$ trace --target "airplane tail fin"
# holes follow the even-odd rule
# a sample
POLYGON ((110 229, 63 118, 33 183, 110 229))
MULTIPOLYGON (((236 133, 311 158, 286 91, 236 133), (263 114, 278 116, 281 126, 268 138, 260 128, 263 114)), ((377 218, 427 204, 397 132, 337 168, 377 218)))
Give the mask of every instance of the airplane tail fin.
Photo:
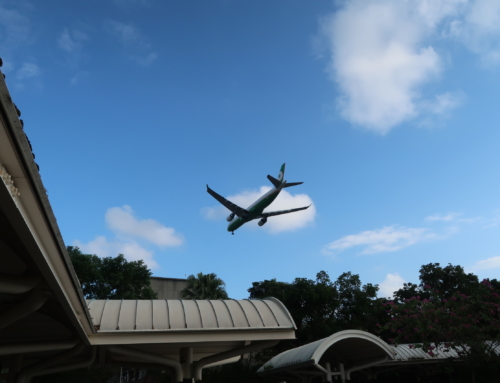
POLYGON ((284 181, 285 167, 286 164, 285 163, 281 166, 280 171, 278 177, 278 181, 282 182, 284 181))
POLYGON ((282 187, 283 182, 284 178, 285 168, 285 164, 283 164, 280 169, 279 176, 278 174, 278 179, 275 178, 270 175, 267 176, 267 177, 271 182, 274 186, 275 188, 279 188, 282 187))
POLYGON ((278 179, 275 178, 270 175, 266 176, 271 182, 274 186, 276 188, 281 188, 279 187, 285 188, 302 184, 304 182, 297 182, 289 183, 285 181, 283 181, 284 179, 285 168, 285 164, 283 164, 280 170, 279 174, 278 179))

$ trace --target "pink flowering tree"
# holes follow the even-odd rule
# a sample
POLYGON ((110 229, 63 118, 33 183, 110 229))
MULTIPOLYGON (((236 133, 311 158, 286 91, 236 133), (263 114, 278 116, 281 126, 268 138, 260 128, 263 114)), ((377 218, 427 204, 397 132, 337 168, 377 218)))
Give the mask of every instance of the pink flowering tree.
POLYGON ((431 356, 437 356, 439 351, 455 350, 461 360, 473 366, 489 364, 500 365, 500 296, 490 281, 485 279, 468 295, 456 291, 444 299, 443 294, 427 285, 423 286, 425 298, 419 295, 398 301, 388 301, 385 305, 390 319, 384 324, 379 326, 381 331, 392 334, 393 338, 388 339, 395 344, 410 343, 410 347, 421 348, 431 356))

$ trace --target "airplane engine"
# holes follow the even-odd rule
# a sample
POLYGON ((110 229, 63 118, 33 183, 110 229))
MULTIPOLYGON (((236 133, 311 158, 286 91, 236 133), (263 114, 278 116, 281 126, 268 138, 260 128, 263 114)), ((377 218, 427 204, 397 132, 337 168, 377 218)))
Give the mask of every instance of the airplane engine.
POLYGON ((235 215, 236 214, 232 213, 227 217, 227 221, 230 222, 234 219, 235 215))
POLYGON ((267 221, 267 218, 262 218, 258 223, 259 226, 263 226, 267 221))

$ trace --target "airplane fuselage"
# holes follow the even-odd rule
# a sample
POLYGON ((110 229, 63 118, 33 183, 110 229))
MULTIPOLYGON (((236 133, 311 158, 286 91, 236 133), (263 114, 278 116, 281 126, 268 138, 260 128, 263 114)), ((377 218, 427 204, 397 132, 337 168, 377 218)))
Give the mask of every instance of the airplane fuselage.
POLYGON ((288 183, 284 178, 285 170, 285 163, 280 167, 280 172, 277 179, 269 175, 267 177, 274 187, 262 196, 246 209, 239 206, 228 200, 214 191, 207 185, 207 192, 232 213, 226 219, 231 222, 228 224, 227 231, 234 233, 239 227, 252 220, 259 219, 258 225, 261 226, 267 222, 268 218, 284 214, 292 213, 308 209, 311 205, 302 207, 287 209, 288 210, 264 211, 278 196, 282 189, 285 188, 302 184, 304 182, 292 182, 288 183))
POLYGON ((278 196, 282 189, 281 187, 279 188, 274 188, 272 189, 261 197, 255 202, 247 208, 248 214, 243 217, 239 217, 235 216, 228 226, 226 231, 233 232, 244 224, 256 218, 262 214, 263 210, 269 206, 278 196))

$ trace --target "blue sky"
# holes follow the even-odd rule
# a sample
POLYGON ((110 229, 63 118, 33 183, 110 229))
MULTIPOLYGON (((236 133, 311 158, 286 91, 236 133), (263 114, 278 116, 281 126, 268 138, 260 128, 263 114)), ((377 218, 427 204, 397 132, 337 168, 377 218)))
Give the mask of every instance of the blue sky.
POLYGON ((252 282, 273 278, 289 282, 296 277, 314 278, 317 271, 326 270, 333 279, 346 270, 360 275, 363 282, 381 284, 381 296, 388 296, 405 281, 417 282, 419 266, 431 262, 459 264, 483 277, 500 278, 499 122, 500 3, 493 0, 345 0, 341 1, 245 0, 90 0, 85 2, 0 0, 0 50, 9 89, 22 114, 48 194, 66 243, 103 256, 124 253, 128 259, 144 259, 157 276, 181 278, 197 272, 215 272, 226 281, 230 297, 245 298, 252 282), (282 195, 271 208, 297 207, 312 201, 313 209, 269 220, 266 226, 246 225, 232 236, 226 231, 225 210, 206 192, 205 185, 243 205, 270 186, 266 174, 276 176, 283 161, 287 163, 286 180, 306 182, 282 195))

